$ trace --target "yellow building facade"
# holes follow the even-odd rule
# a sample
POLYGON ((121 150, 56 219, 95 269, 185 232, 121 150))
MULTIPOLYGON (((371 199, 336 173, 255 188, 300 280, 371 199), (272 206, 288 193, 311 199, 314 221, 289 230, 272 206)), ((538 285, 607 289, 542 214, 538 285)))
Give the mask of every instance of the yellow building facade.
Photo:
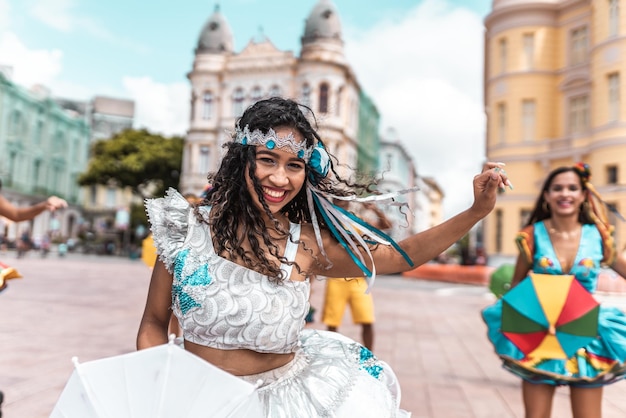
MULTIPOLYGON (((486 138, 486 154, 489 160, 503 162, 515 188, 500 195, 495 210, 484 222, 484 244, 489 255, 514 256, 518 253, 514 243, 515 234, 526 222, 548 173, 554 168, 582 161, 591 165, 591 181, 606 201, 626 217, 626 106, 621 104, 621 97, 625 97, 626 73, 626 1, 618 0, 493 0, 492 10, 485 20, 484 104, 487 117, 486 138)), ((626 224, 612 215, 611 221, 616 227, 615 236, 618 250, 624 250, 626 245, 626 224)))

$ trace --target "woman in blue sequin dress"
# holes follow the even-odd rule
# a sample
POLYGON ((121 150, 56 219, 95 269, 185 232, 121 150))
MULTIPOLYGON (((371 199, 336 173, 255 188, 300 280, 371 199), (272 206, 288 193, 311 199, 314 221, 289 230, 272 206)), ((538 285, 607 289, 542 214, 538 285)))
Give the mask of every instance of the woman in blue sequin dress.
MULTIPOLYGON (((513 287, 528 276, 529 272, 553 275, 573 275, 580 284, 591 293, 595 292, 602 263, 607 265, 626 278, 626 259, 616 254, 612 236, 612 226, 608 224, 604 204, 589 181, 590 171, 586 164, 579 163, 574 166, 558 168, 551 172, 545 182, 527 226, 516 238, 520 251, 512 282, 513 287)), ((570 386, 570 397, 574 418, 601 418, 602 386, 622 379, 626 373, 626 316, 619 308, 601 305, 598 323, 598 337, 567 359, 541 359, 525 356, 501 331, 502 301, 500 300, 482 311, 483 318, 488 327, 488 336, 506 369, 522 378, 522 391, 527 418, 550 416, 556 386, 565 385, 570 386)))

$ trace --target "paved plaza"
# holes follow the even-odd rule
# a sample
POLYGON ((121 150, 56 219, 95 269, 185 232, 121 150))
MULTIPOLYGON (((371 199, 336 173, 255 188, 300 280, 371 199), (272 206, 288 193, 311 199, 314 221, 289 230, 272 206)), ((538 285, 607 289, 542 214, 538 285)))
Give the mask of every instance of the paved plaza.
MULTIPOLYGON (((72 371, 71 358, 76 355, 81 362, 135 351, 135 338, 147 293, 150 271, 141 261, 114 257, 71 255, 62 259, 51 253, 45 260, 33 253, 22 259, 16 259, 14 253, 0 254, 0 260, 17 268, 25 278, 10 281, 8 289, 0 294, 0 389, 5 393, 4 418, 44 418, 48 416, 72 371)), ((493 301, 484 287, 425 281, 394 276, 382 276, 377 279, 374 294, 377 315, 375 353, 392 366, 398 375, 403 391, 402 407, 413 412, 413 418, 494 418, 523 417, 519 380, 503 370, 487 341, 479 311, 493 301)), ((604 418, 626 417, 626 381, 605 388, 604 418)), ((555 399, 553 418, 571 418, 567 389, 560 388, 555 399)), ((314 282, 311 302, 316 309, 314 328, 324 328, 320 322, 324 283, 314 282)), ((358 340, 360 330, 346 314, 340 331, 358 340)), ((626 298, 604 294, 602 301, 626 307, 626 298)))

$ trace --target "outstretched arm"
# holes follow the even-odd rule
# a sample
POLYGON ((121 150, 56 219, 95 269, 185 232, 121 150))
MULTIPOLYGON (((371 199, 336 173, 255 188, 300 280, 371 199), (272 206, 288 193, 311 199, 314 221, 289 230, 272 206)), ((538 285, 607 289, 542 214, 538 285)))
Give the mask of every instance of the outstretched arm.
POLYGON ((0 196, 0 216, 3 216, 15 222, 30 220, 46 210, 53 212, 58 209, 67 208, 67 201, 56 196, 51 196, 46 200, 27 207, 18 207, 14 205, 1 195, 0 196))
MULTIPOLYGON (((466 234, 474 225, 488 214, 495 205, 498 187, 503 189, 510 184, 505 172, 501 169, 502 163, 486 163, 481 173, 475 176, 473 181, 474 201, 470 208, 460 213, 441 224, 403 240, 399 244, 412 260, 415 266, 410 266, 396 250, 389 246, 379 245, 372 251, 377 273, 382 274, 389 274, 410 270, 432 259, 448 248, 466 234)), ((329 257, 333 262, 333 267, 329 270, 317 272, 323 275, 337 277, 348 277, 354 275, 362 274, 343 249, 329 238, 326 247, 329 257)), ((364 254, 365 263, 371 268, 370 259, 364 254)))

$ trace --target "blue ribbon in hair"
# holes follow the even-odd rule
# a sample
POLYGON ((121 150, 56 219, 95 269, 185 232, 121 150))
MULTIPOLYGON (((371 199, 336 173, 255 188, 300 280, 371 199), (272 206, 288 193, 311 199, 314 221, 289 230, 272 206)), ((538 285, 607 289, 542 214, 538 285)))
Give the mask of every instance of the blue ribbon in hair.
MULTIPOLYGON (((351 225, 352 232, 345 225, 346 219, 342 219, 331 211, 327 210, 317 193, 312 193, 313 199, 328 226, 331 233, 348 253, 353 261, 362 271, 366 277, 373 278, 373 272, 366 266, 360 253, 358 253, 357 245, 353 242, 347 242, 346 236, 349 240, 351 235, 355 234, 357 229, 361 230, 363 235, 369 238, 367 241, 359 236, 365 243, 390 245, 401 254, 409 266, 413 267, 414 264, 406 252, 388 235, 344 209, 331 203, 329 200, 322 196, 326 204, 331 206, 333 211, 336 211, 345 216, 353 223, 361 227, 361 228, 351 225), (338 228, 342 228, 341 232, 338 228)), ((373 258, 371 263, 374 265, 373 258)))

